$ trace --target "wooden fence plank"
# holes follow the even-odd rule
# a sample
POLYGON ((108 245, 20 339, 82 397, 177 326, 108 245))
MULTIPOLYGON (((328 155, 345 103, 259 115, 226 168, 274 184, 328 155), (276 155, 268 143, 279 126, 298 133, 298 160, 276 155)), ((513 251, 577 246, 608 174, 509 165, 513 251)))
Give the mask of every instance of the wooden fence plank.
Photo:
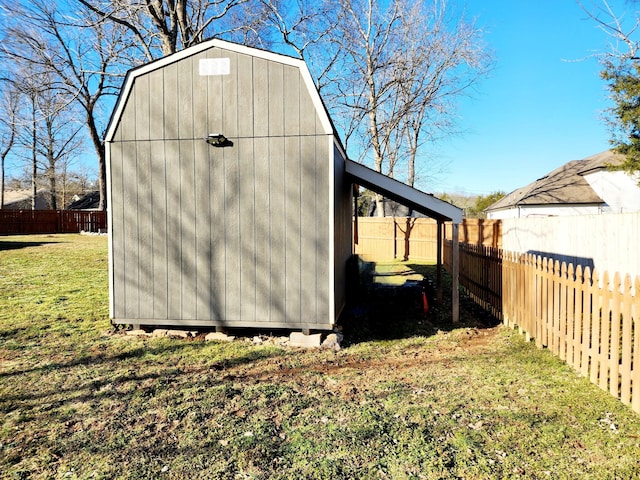
POLYGON ((575 309, 574 312, 573 345, 572 354, 573 352, 572 365, 577 371, 581 371, 582 345, 582 329, 583 313, 582 309, 583 305, 583 286, 584 288, 582 267, 578 265, 575 272, 575 289, 573 297, 575 309))
POLYGON ((620 397, 622 402, 626 404, 631 404, 631 370, 633 366, 632 362, 633 330, 632 303, 632 288, 631 277, 627 274, 625 276, 623 288, 624 300, 621 317, 622 324, 621 345, 622 350, 621 355, 620 397))
POLYGON ((542 273, 542 265, 543 261, 540 256, 536 256, 534 266, 533 266, 536 278, 537 298, 537 307, 534 315, 536 324, 535 331, 535 339, 536 345, 540 348, 544 347, 543 338, 543 325, 544 313, 546 306, 546 289, 544 285, 544 277, 542 273))
POLYGON ((633 336, 632 364, 633 368, 631 374, 631 385, 632 397, 631 404, 633 410, 640 413, 640 277, 636 277, 634 284, 634 298, 632 310, 633 336))
POLYGON ((609 389, 610 393, 618 398, 620 390, 620 376, 621 334, 621 303, 623 300, 621 289, 621 281, 619 273, 617 271, 614 275, 612 294, 610 339, 609 356, 609 389))
POLYGON ((583 284, 582 331, 582 339, 581 366, 580 371, 583 376, 587 377, 589 374, 592 338, 591 340, 592 308, 591 281, 592 281, 591 269, 587 266, 584 271, 583 284))
POLYGON ((599 363, 598 384, 601 389, 608 390, 609 366, 610 330, 611 308, 611 293, 609 289, 610 280, 609 273, 605 271, 603 275, 603 285, 601 298, 602 298, 600 314, 600 338, 599 363))
POLYGON ((591 341, 590 364, 590 381, 595 384, 598 384, 598 377, 600 357, 600 324, 601 320, 600 309, 601 301, 598 280, 598 273, 595 268, 592 273, 591 298, 591 341))
POLYGON ((568 340, 566 332, 567 332, 567 283, 568 280, 567 275, 567 266, 565 262, 562 262, 558 284, 558 291, 559 297, 558 301, 559 305, 558 320, 558 354, 561 360, 566 361, 567 355, 567 348, 568 340))

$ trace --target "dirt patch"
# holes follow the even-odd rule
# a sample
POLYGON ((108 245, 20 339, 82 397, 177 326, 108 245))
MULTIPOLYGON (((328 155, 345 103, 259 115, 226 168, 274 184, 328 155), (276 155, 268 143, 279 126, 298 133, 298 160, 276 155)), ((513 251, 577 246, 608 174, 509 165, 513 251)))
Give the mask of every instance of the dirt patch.
POLYGON ((441 333, 447 338, 430 348, 421 345, 398 350, 380 352, 380 356, 363 358, 356 354, 351 354, 348 349, 338 354, 317 351, 315 355, 311 352, 304 356, 304 362, 290 365, 287 357, 268 358, 249 366, 242 373, 238 372, 238 377, 244 380, 250 379, 256 382, 267 381, 308 382, 311 377, 335 377, 366 378, 366 383, 374 383, 392 378, 411 377, 418 370, 430 364, 439 363, 448 364, 461 355, 470 356, 476 353, 485 352, 498 335, 500 327, 483 329, 473 328, 441 333))

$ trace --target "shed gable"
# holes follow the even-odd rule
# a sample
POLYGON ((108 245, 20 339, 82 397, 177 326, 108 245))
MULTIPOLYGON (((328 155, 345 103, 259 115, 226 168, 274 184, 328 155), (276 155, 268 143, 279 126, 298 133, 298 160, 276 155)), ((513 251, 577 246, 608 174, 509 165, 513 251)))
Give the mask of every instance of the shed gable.
POLYGON ((122 106, 119 121, 113 131, 113 138, 122 141, 176 139, 203 139, 210 133, 223 133, 227 138, 274 137, 301 135, 332 134, 318 115, 317 106, 299 67, 216 47, 211 48, 132 76, 126 100, 122 106), (229 59, 229 73, 202 74, 201 65, 213 59, 229 59))

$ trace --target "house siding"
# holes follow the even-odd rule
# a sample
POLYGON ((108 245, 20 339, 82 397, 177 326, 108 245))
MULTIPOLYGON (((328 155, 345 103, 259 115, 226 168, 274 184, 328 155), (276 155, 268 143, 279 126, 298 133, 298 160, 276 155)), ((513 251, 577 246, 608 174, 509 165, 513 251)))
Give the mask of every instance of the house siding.
MULTIPOLYGON (((332 289, 330 267, 344 271, 330 260, 332 214, 327 212, 333 188, 330 181, 332 170, 344 171, 344 165, 329 165, 333 156, 333 132, 326 130, 298 67, 214 47, 136 77, 110 141, 110 174, 112 257, 112 306, 114 323, 193 325, 200 326, 216 325, 283 328, 326 328, 334 322, 334 305, 330 305, 332 289), (201 76, 199 70, 200 59, 229 58, 230 74, 201 76), (213 148, 203 140, 210 133, 222 133, 235 144, 229 148, 213 148)), ((346 226, 344 215, 339 218, 341 232, 346 226)), ((343 184, 337 202, 345 200, 343 184)), ((346 247, 339 247, 341 260, 351 239, 346 247)))
POLYGON ((487 218, 493 220, 515 218, 540 217, 559 216, 590 215, 602 213, 603 205, 594 205, 566 204, 564 205, 524 205, 506 209, 487 212, 487 218))

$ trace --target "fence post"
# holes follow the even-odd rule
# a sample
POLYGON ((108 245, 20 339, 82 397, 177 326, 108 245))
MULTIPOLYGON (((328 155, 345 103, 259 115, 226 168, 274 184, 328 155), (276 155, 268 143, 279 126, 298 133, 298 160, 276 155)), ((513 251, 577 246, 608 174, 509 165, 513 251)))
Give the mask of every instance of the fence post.
POLYGON ((458 323, 459 319, 459 243, 459 239, 458 237, 459 233, 458 229, 459 225, 457 223, 453 223, 452 228, 452 300, 452 319, 454 323, 458 323))
POLYGON ((443 243, 446 241, 443 237, 443 220, 437 220, 437 263, 436 280, 436 284, 437 298, 438 304, 441 304, 443 300, 442 285, 442 276, 443 254, 443 243))
POLYGON ((634 330, 633 353, 632 364, 637 366, 633 370, 631 381, 632 397, 631 404, 633 410, 640 413, 640 368, 637 367, 640 363, 640 330, 638 326, 640 323, 640 276, 636 276, 634 287, 635 292, 633 310, 635 318, 635 324, 636 328, 634 330))

